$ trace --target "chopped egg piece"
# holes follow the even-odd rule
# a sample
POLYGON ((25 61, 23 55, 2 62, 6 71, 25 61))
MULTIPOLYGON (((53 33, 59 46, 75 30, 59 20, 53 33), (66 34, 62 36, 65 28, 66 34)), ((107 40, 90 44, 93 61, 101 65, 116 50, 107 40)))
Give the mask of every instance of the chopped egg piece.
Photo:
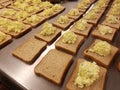
POLYGON ((76 79, 75 80, 75 86, 76 84, 78 88, 82 88, 92 85, 95 81, 99 79, 100 68, 95 62, 91 62, 85 61, 81 63, 80 62, 79 67, 76 79))
POLYGON ((55 33, 56 28, 51 24, 47 22, 45 23, 44 24, 42 28, 42 32, 41 30, 40 34, 45 36, 49 36, 55 33))
POLYGON ((50 8, 51 9, 46 9, 40 14, 44 17, 45 16, 50 16, 54 13, 52 9, 50 8))
POLYGON ((6 39, 6 34, 0 31, 0 43, 6 39))
POLYGON ((108 56, 110 54, 111 50, 111 45, 105 41, 101 41, 97 42, 94 46, 89 49, 89 51, 97 54, 101 56, 108 56))
POLYGON ((69 15, 74 16, 78 16, 79 14, 79 10, 74 8, 72 9, 68 12, 69 15))
POLYGON ((87 26, 87 21, 82 19, 78 21, 75 23, 75 28, 78 30, 85 30, 87 26))
POLYGON ((77 39, 77 35, 73 32, 69 31, 67 31, 63 36, 62 42, 65 43, 70 44, 74 44, 75 43, 77 39))
POLYGON ((98 30, 101 35, 112 34, 112 29, 108 26, 104 25, 100 25, 98 29, 98 30))
POLYGON ((61 24, 65 24, 69 22, 69 18, 66 16, 61 15, 57 20, 57 22, 61 24))

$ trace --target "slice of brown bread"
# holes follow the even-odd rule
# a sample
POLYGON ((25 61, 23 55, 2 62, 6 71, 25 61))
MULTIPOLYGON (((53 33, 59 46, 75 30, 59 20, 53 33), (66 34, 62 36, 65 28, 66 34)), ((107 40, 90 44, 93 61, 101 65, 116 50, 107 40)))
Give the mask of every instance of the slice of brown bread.
POLYGON ((112 24, 114 23, 111 24, 106 21, 106 17, 104 21, 103 19, 103 22, 101 24, 109 26, 118 30, 119 30, 120 26, 120 19, 118 23, 112 24))
POLYGON ((67 44, 63 42, 62 41, 62 37, 55 43, 55 47, 60 50, 62 50, 73 55, 77 54, 78 51, 84 40, 84 37, 82 36, 77 35, 77 39, 75 43, 73 44, 67 44))
POLYGON ((54 34, 53 34, 49 36, 44 36, 40 34, 41 31, 40 29, 40 32, 39 32, 35 34, 35 38, 45 41, 50 45, 51 44, 61 35, 61 31, 63 31, 61 29, 57 28, 54 34))
POLYGON ((74 21, 78 20, 83 14, 83 12, 79 12, 79 15, 74 16, 67 14, 67 15, 70 19, 74 19, 74 21))
POLYGON ((74 27, 76 26, 74 24, 70 30, 71 31, 72 31, 77 34, 80 35, 87 37, 89 34, 93 26, 93 24, 88 24, 85 30, 78 30, 74 27))
POLYGON ((88 23, 96 25, 100 19, 103 13, 103 12, 100 14, 96 13, 96 17, 97 15, 96 19, 92 19, 94 20, 90 19, 88 20, 89 19, 85 19, 83 16, 83 19, 87 20, 87 21, 88 23))
POLYGON ((64 78, 66 73, 67 73, 68 70, 72 62, 73 56, 68 54, 55 49, 53 49, 49 51, 46 55, 35 68, 34 70, 36 74, 42 76, 58 85, 62 84, 64 78))
POLYGON ((32 38, 28 40, 24 43, 19 46, 13 51, 12 50, 12 55, 27 63, 33 63, 40 54, 45 50, 47 45, 46 42, 38 40, 39 39, 32 38))
POLYGON ((61 29, 65 30, 70 27, 70 25, 75 21, 73 19, 69 19, 69 22, 65 24, 61 24, 56 21, 55 20, 52 24, 57 27, 61 29))
POLYGON ((0 48, 2 48, 9 44, 11 41, 12 43, 12 37, 10 35, 6 35, 6 39, 4 41, 0 42, 0 48))
MULTIPOLYGON (((109 42, 111 42, 113 39, 117 30, 118 29, 110 28, 112 29, 112 33, 110 34, 101 35, 98 30, 98 28, 97 28, 92 32, 92 36, 99 39, 105 40, 109 42)), ((99 25, 98 26, 99 28, 99 25)))
POLYGON ((69 80, 68 81, 66 85, 66 90, 104 90, 104 86, 106 77, 107 70, 105 68, 101 67, 100 68, 100 76, 98 80, 97 80, 90 86, 82 88, 78 88, 75 84, 75 80, 77 76, 77 73, 79 69, 79 64, 83 62, 84 61, 86 60, 79 58, 81 59, 78 59, 72 73, 69 80))
MULTIPOLYGON (((28 24, 32 26, 32 27, 36 27, 44 22, 46 19, 42 17, 40 17, 39 21, 35 23, 29 22, 26 20, 27 18, 23 21, 25 24, 28 24)), ((29 17, 28 16, 28 18, 29 18, 29 17)))
POLYGON ((18 33, 14 32, 10 32, 4 29, 0 29, 0 31, 1 31, 9 35, 10 35, 15 38, 18 38, 22 36, 31 30, 31 26, 26 24, 24 24, 24 29, 20 32, 18 33))
POLYGON ((108 67, 117 53, 119 50, 117 47, 111 45, 111 51, 110 55, 104 57, 97 54, 89 51, 89 49, 95 45, 95 44, 101 40, 97 39, 96 39, 92 45, 84 51, 84 56, 85 58, 89 58, 95 61, 100 65, 106 68, 108 68, 108 67))

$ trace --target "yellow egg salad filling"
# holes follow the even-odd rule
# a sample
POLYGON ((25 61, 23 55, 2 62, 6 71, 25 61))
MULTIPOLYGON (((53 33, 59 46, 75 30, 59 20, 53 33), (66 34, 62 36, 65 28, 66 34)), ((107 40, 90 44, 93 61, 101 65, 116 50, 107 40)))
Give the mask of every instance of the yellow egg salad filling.
POLYGON ((52 9, 51 8, 49 9, 45 9, 42 13, 43 18, 45 16, 50 16, 54 13, 52 9))
POLYGON ((111 24, 115 24, 119 22, 119 20, 117 19, 120 19, 115 16, 111 15, 110 15, 106 18, 106 22, 111 24))
POLYGON ((67 24, 69 22, 69 18, 65 15, 66 16, 61 15, 57 20, 58 23, 63 24, 67 24))
POLYGON ((101 56, 108 56, 110 54, 111 50, 111 45, 105 41, 101 41, 97 42, 94 46, 89 49, 89 51, 97 54, 101 56))
POLYGON ((17 20, 19 20, 27 18, 29 14, 28 13, 24 11, 21 11, 17 13, 16 12, 15 16, 17 20))
POLYGON ((103 0, 99 0, 96 4, 98 6, 102 8, 103 6, 103 8, 106 7, 107 1, 103 0))
POLYGON ((87 13, 84 17, 85 19, 89 20, 93 20, 97 18, 96 13, 93 11, 91 11, 87 13))
POLYGON ((46 2, 42 2, 40 5, 40 7, 46 8, 51 7, 54 5, 48 1, 44 1, 46 2))
POLYGON ((89 0, 82 0, 82 2, 80 2, 86 5, 90 4, 92 2, 89 0))
POLYGON ((92 10, 96 13, 102 12, 101 11, 101 7, 100 7, 97 5, 95 5, 92 10))
POLYGON ((28 6, 30 7, 26 8, 26 11, 29 13, 37 12, 41 9, 37 6, 28 6))
POLYGON ((80 88, 86 87, 92 85, 95 81, 99 79, 100 68, 95 62, 91 62, 85 61, 79 64, 79 68, 76 79, 75 80, 75 85, 79 86, 77 87, 80 88))
POLYGON ((98 30, 101 35, 112 34, 112 29, 108 26, 104 25, 100 25, 98 29, 98 30))
POLYGON ((77 39, 77 36, 74 32, 68 31, 63 35, 62 42, 65 43, 70 44, 74 44, 75 43, 77 39))
POLYGON ((79 14, 79 10, 74 8, 72 9, 68 12, 69 15, 74 16, 78 16, 79 14))
POLYGON ((53 25, 47 22, 45 23, 44 24, 42 28, 42 32, 41 30, 40 34, 45 36, 49 36, 55 33, 56 29, 53 25))
POLYGON ((0 43, 6 39, 6 34, 0 31, 0 43))
POLYGON ((28 3, 32 4, 37 5, 41 3, 41 0, 24 0, 22 1, 28 3))
POLYGON ((62 5, 58 4, 55 4, 52 8, 53 11, 61 10, 63 8, 62 5))
POLYGON ((17 33, 21 32, 24 28, 24 24, 20 22, 16 21, 11 23, 9 23, 11 24, 6 26, 7 28, 8 33, 9 32, 13 32, 17 33))
POLYGON ((82 20, 77 21, 75 24, 75 28, 78 30, 85 30, 87 28, 87 24, 88 25, 86 20, 80 19, 82 20))
POLYGON ((19 3, 18 6, 15 7, 18 7, 20 9, 25 10, 30 6, 26 3, 19 3))
POLYGON ((86 5, 82 3, 79 3, 77 6, 77 7, 79 10, 83 10, 86 9, 86 5))
POLYGON ((4 18, 0 18, 0 27, 5 28, 6 28, 6 26, 10 25, 11 21, 8 19, 4 18))
POLYGON ((36 15, 33 15, 25 20, 30 23, 35 23, 39 22, 41 18, 40 17, 36 15))
POLYGON ((17 12, 15 10, 11 9, 6 9, 5 12, 4 10, 2 14, 6 16, 9 16, 10 14, 10 16, 15 14, 17 12))

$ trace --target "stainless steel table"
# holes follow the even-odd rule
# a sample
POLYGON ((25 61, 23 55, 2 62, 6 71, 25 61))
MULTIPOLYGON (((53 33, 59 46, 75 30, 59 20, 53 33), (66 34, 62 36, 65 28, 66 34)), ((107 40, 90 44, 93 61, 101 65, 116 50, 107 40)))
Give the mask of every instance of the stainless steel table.
MULTIPOLYGON (((42 25, 38 26, 40 27, 35 28, 31 31, 22 37, 18 39, 14 39, 12 43, 0 50, 0 68, 1 74, 2 74, 12 82, 17 85, 23 89, 34 90, 65 90, 65 85, 72 71, 76 61, 79 57, 83 57, 82 54, 85 49, 86 48, 92 43, 94 39, 89 35, 88 39, 87 37, 84 43, 81 47, 77 55, 75 56, 74 61, 69 70, 62 85, 60 86, 56 85, 42 77, 37 76, 34 72, 34 67, 39 63, 41 59, 47 52, 46 50, 33 64, 27 64, 20 60, 12 56, 11 51, 12 51, 17 47, 28 39, 34 36, 35 33, 38 32, 42 25)), ((120 90, 120 72, 117 71, 116 65, 118 60, 120 60, 120 51, 113 61, 108 69, 108 71, 105 83, 105 90, 120 90)), ((74 7, 78 4, 78 1, 67 1, 62 4, 66 7, 66 10, 62 13, 52 19, 48 20, 48 22, 51 22, 56 19, 59 15, 63 14, 63 15, 67 13, 69 10, 70 9, 74 7)), ((119 30, 116 35, 114 40, 113 40, 112 44, 120 48, 120 30, 119 30)), ((49 48, 50 49, 52 46, 49 47, 49 48)))

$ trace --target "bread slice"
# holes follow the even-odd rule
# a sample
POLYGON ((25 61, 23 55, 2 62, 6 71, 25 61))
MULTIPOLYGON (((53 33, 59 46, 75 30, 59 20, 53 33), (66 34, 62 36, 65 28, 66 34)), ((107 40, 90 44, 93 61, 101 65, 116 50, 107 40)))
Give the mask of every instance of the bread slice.
MULTIPOLYGON (((118 29, 110 28, 112 29, 112 33, 110 34, 101 35, 98 30, 98 28, 97 28, 92 32, 92 36, 96 38, 97 38, 108 41, 109 42, 111 42, 113 39, 117 30, 118 29)), ((99 25, 98 26, 99 28, 99 25)))
POLYGON ((36 38, 44 41, 48 43, 46 44, 50 44, 49 45, 53 43, 61 34, 61 32, 62 30, 58 28, 57 28, 54 34, 49 36, 44 36, 40 34, 41 31, 40 29, 40 32, 36 33, 35 36, 36 38))
POLYGON ((12 43, 12 37, 10 35, 6 35, 6 39, 1 42, 0 43, 0 49, 4 47, 10 43, 11 41, 12 43))
POLYGON ((75 84, 75 80, 77 76, 77 73, 79 69, 79 64, 83 62, 84 61, 86 60, 79 58, 81 59, 78 59, 72 73, 69 80, 68 81, 66 85, 66 90, 104 90, 104 86, 106 77, 107 70, 105 68, 101 67, 100 68, 100 76, 98 80, 97 80, 91 85, 87 87, 82 88, 78 88, 75 84))
POLYGON ((100 65, 106 68, 108 68, 113 59, 119 50, 117 47, 111 45, 111 51, 110 55, 104 57, 97 54, 89 51, 90 48, 94 46, 93 45, 94 45, 101 40, 97 39, 96 39, 92 45, 88 48, 84 51, 84 56, 85 58, 89 58, 95 61, 100 65))
POLYGON ((0 10, 0 16, 6 18, 10 19, 15 20, 15 17, 14 17, 10 15, 6 15, 2 14, 5 12, 3 11, 10 10, 14 10, 17 14, 18 11, 15 10, 10 8, 3 8, 1 9, 0 10))
POLYGON ((109 26, 118 30, 120 27, 120 19, 118 23, 112 24, 114 23, 111 24, 106 21, 106 18, 108 17, 106 17, 101 24, 109 26))
POLYGON ((73 19, 69 19, 69 22, 65 24, 61 24, 56 21, 55 20, 52 24, 57 27, 61 29, 65 30, 71 26, 71 24, 75 21, 73 19))
POLYGON ((84 37, 82 36, 77 35, 77 39, 75 43, 73 44, 67 44, 62 42, 62 38, 63 36, 55 43, 55 47, 60 50, 62 50, 73 55, 77 54, 78 51, 84 40, 84 37))
POLYGON ((75 25, 72 26, 72 28, 70 28, 70 31, 72 31, 77 34, 80 35, 87 37, 89 34, 93 26, 93 24, 88 24, 85 30, 77 30, 75 27, 75 25))
POLYGON ((24 24, 24 29, 20 32, 18 33, 14 32, 10 32, 6 30, 1 28, 0 31, 1 31, 9 35, 10 35, 15 38, 18 38, 22 36, 31 30, 31 26, 26 24, 24 24))
MULTIPOLYGON (((29 22, 26 20, 27 18, 23 21, 25 24, 28 24, 32 26, 33 27, 35 27, 43 23, 46 19, 42 17, 40 17, 39 21, 35 23, 29 22)), ((29 17, 28 16, 28 18, 29 18, 29 17)))
MULTIPOLYGON (((89 20, 83 17, 83 19, 87 20, 88 23, 96 25, 100 19, 103 13, 104 12, 98 14, 97 12, 96 15, 97 16, 96 19, 91 20, 93 19, 89 19, 89 20)), ((89 12, 88 11, 88 13, 89 13, 89 12)))
POLYGON ((67 72, 72 62, 73 56, 68 54, 55 49, 51 49, 53 50, 50 50, 37 66, 36 66, 34 70, 36 74, 44 77, 49 80, 58 85, 62 84, 62 83, 64 79, 65 75, 67 72))
POLYGON ((83 12, 79 12, 79 15, 73 16, 72 16, 68 14, 67 15, 70 19, 74 19, 74 21, 78 20, 83 14, 83 12))
POLYGON ((0 9, 4 8, 2 7, 4 6, 0 5, 0 9))
POLYGON ((32 38, 28 40, 24 43, 19 46, 13 51, 12 50, 12 55, 27 63, 33 63, 40 54, 45 50, 47 45, 46 42, 38 40, 39 39, 32 38))

